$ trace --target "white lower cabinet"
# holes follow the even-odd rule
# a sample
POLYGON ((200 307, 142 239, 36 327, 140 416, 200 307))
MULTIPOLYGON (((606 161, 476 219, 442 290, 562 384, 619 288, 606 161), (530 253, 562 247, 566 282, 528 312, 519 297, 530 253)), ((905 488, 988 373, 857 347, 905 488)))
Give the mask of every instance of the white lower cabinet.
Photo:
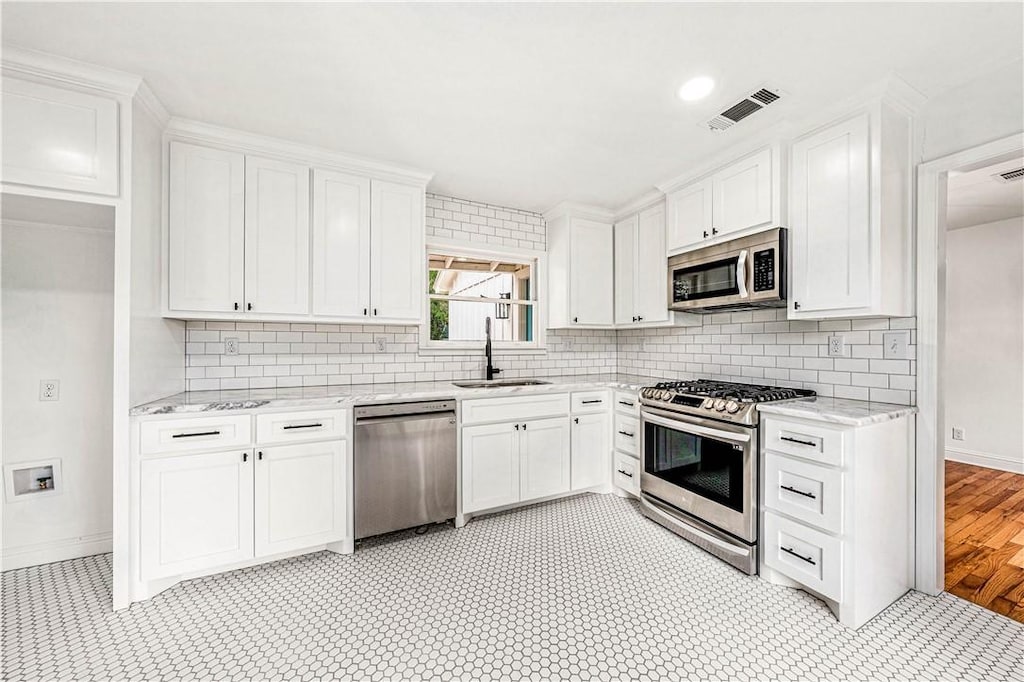
POLYGON ((520 500, 519 430, 514 427, 522 424, 500 423, 465 427, 462 430, 462 491, 464 512, 471 512, 513 504, 520 500))
POLYGON ((251 558, 253 554, 253 454, 248 450, 234 450, 220 453, 202 453, 146 460, 141 463, 140 518, 141 538, 141 571, 143 579, 149 580, 203 570, 251 558))
POLYGON ((610 415, 606 412, 577 415, 573 417, 572 432, 572 463, 571 488, 575 491, 605 484, 609 475, 608 467, 611 450, 610 443, 610 415))
POLYGON ((555 418, 524 422, 520 434, 520 458, 521 466, 520 489, 522 502, 567 492, 570 488, 570 431, 565 418, 555 418))
POLYGON ((636 392, 615 391, 614 399, 613 430, 612 439, 614 447, 611 478, 614 486, 619 490, 639 498, 640 492, 640 480, 642 469, 640 446, 640 438, 639 401, 636 392))
POLYGON ((345 493, 348 468, 343 441, 322 442, 261 448, 256 451, 254 508, 255 556, 265 556, 341 540, 345 537, 346 517, 345 493))

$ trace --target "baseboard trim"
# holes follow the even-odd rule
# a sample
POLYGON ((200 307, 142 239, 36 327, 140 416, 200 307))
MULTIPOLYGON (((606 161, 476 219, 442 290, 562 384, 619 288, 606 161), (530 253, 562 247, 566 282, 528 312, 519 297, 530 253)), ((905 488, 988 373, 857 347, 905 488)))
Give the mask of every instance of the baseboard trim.
POLYGON ((3 549, 1 571, 7 571, 104 553, 112 552, 112 532, 98 534, 65 540, 3 549))
POLYGON ((965 450, 956 450, 947 448, 945 452, 945 459, 1013 473, 1024 474, 1024 461, 1013 461, 987 453, 965 450))

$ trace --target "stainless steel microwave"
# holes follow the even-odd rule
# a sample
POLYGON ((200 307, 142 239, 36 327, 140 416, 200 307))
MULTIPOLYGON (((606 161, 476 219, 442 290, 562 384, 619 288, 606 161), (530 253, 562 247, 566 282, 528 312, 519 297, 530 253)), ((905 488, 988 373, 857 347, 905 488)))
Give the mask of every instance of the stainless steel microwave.
POLYGON ((673 310, 696 312, 711 312, 719 310, 743 310, 786 306, 787 245, 785 228, 775 228, 767 231, 735 239, 674 256, 668 259, 669 308, 673 310))

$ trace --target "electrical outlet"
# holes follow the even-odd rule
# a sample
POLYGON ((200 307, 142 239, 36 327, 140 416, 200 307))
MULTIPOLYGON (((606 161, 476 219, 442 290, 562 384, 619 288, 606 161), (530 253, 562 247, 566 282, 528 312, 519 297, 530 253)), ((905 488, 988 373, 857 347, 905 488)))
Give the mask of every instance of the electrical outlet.
POLYGON ((387 352, 387 337, 381 336, 379 337, 375 337, 376 353, 383 353, 387 352))
POLYGON ((909 353, 910 334, 909 330, 893 331, 883 332, 882 336, 883 340, 883 359, 908 359, 909 353))
POLYGON ((39 401, 59 401, 59 380, 41 380, 39 387, 39 401))
POLYGON ((237 338, 232 337, 225 339, 225 355, 238 355, 239 351, 238 342, 237 338))
POLYGON ((965 441, 965 430, 960 427, 952 427, 952 439, 958 441, 965 441))
POLYGON ((828 337, 828 357, 845 357, 845 341, 843 335, 836 335, 832 335, 828 337))
POLYGON ((561 347, 563 352, 572 352, 573 348, 573 337, 564 337, 561 342, 561 347))

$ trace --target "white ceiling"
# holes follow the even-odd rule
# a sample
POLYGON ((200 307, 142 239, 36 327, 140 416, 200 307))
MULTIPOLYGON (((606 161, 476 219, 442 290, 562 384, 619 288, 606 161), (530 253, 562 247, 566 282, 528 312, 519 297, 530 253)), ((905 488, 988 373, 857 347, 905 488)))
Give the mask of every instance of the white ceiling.
POLYGON ((1024 158, 1018 158, 964 173, 951 174, 948 181, 947 194, 947 229, 956 229, 1024 216, 1024 179, 1006 182, 992 176, 1024 167, 1024 158))
POLYGON ((435 171, 431 191, 531 210, 545 210, 564 198, 615 208, 695 164, 794 113, 836 101, 894 71, 929 97, 1018 58, 1022 53, 1022 3, 561 4, 122 3, 118 4, 5 2, 2 6, 3 41, 144 75, 171 114, 435 171), (697 126, 764 82, 784 89, 790 96, 720 136, 697 126), (684 104, 673 96, 681 82, 699 73, 715 77, 719 87, 706 101, 684 104))

